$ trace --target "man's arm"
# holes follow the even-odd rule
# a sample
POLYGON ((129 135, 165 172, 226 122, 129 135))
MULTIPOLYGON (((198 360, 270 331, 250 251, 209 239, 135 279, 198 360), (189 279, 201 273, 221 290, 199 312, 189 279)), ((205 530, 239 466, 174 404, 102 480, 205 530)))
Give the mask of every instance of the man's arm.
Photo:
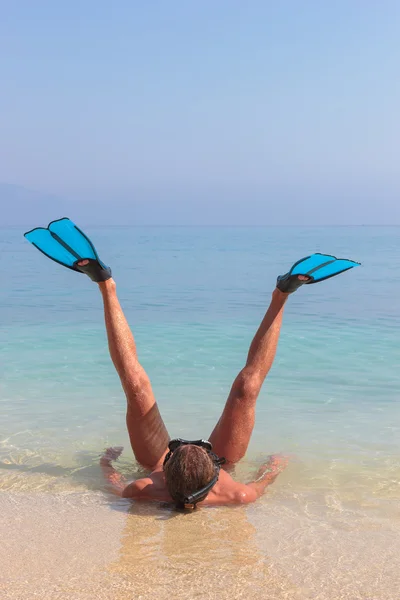
POLYGON ((272 455, 266 464, 262 465, 258 471, 256 479, 252 482, 243 486, 243 489, 241 501, 244 503, 249 503, 254 501, 260 497, 264 492, 267 486, 273 483, 278 476, 286 467, 288 463, 288 459, 281 455, 272 455))
POLYGON ((113 493, 121 497, 123 496, 123 492, 126 487, 126 479, 119 473, 115 469, 112 465, 112 461, 117 460, 123 449, 122 447, 107 448, 106 450, 100 459, 100 463, 103 474, 107 482, 106 488, 113 493))
POLYGON ((132 482, 128 484, 124 476, 117 471, 112 465, 112 461, 117 460, 123 449, 122 447, 107 448, 106 450, 100 459, 100 463, 103 474, 107 482, 106 489, 118 496, 124 498, 134 498, 149 497, 145 492, 145 490, 154 483, 150 478, 143 478, 132 482))

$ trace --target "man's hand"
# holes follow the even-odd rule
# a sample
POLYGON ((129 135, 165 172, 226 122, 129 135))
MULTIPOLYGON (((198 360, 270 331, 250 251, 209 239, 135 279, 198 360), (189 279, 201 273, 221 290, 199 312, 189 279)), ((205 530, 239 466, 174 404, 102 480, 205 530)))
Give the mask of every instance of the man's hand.
POLYGON ((288 463, 288 457, 280 454, 270 455, 268 462, 263 465, 260 468, 254 483, 261 481, 267 481, 267 485, 273 482, 280 473, 287 467, 288 463))
POLYGON ((103 464, 108 464, 113 461, 117 460, 121 454, 123 450, 123 447, 119 446, 121 447, 111 447, 107 448, 103 454, 100 459, 100 463, 103 464))
POLYGON ((124 477, 114 469, 115 468, 111 465, 112 461, 117 460, 123 451, 123 447, 111 447, 106 449, 100 459, 100 464, 102 468, 103 474, 107 481, 108 482, 107 489, 119 496, 121 496, 126 486, 126 482, 124 477))
POLYGON ((268 461, 260 467, 255 480, 245 486, 245 492, 242 500, 247 503, 254 501, 262 495, 268 485, 272 484, 278 476, 286 467, 288 463, 288 457, 278 454, 270 456, 268 461))

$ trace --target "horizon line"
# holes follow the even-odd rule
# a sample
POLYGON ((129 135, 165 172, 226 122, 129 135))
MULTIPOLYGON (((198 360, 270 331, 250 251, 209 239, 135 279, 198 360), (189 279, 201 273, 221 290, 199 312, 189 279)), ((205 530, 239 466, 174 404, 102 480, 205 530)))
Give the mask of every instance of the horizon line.
MULTIPOLYGON (((144 228, 184 228, 188 229, 203 228, 246 229, 276 229, 280 228, 291 229, 295 228, 304 229, 329 228, 351 228, 355 227, 362 228, 373 228, 377 227, 390 228, 395 228, 400 227, 400 223, 390 224, 386 223, 368 224, 353 223, 349 224, 320 224, 310 225, 312 224, 300 225, 295 224, 291 225, 284 224, 246 225, 218 224, 148 224, 99 224, 91 225, 89 221, 82 220, 83 226, 89 226, 96 229, 103 228, 135 228, 139 229, 144 228)), ((0 230, 7 229, 16 229, 28 227, 32 227, 32 224, 26 224, 1 225, 0 230)), ((46 227, 46 223, 35 225, 38 227, 46 227)))

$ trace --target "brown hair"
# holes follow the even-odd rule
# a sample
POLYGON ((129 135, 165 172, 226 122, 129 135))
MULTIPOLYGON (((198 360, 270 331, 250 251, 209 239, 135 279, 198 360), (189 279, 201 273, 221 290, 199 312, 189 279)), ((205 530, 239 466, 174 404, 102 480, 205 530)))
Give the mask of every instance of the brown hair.
POLYGON ((179 505, 183 504, 185 498, 208 484, 212 479, 215 473, 215 468, 213 460, 203 448, 193 445, 182 445, 175 450, 164 466, 165 477, 167 488, 173 500, 179 505))

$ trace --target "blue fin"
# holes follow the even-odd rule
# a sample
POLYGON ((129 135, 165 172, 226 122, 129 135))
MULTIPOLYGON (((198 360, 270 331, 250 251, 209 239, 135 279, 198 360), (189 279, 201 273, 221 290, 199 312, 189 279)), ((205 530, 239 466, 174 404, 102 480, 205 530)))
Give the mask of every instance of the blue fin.
POLYGON ((52 260, 70 269, 80 272, 84 272, 94 281, 105 281, 111 277, 111 270, 102 263, 93 244, 87 236, 68 218, 64 218, 50 222, 47 228, 36 228, 23 235, 40 251, 52 260), (89 264, 83 267, 76 264, 77 262, 85 259, 89 260, 89 264))
POLYGON ((281 291, 291 293, 304 284, 311 284, 320 282, 360 265, 360 263, 346 259, 339 259, 334 256, 317 253, 299 260, 295 263, 287 274, 278 277, 277 286, 281 291), (308 276, 310 278, 306 281, 299 281, 298 275, 308 276))
POLYGON ((360 265, 360 263, 347 259, 339 259, 334 256, 317 253, 302 259, 295 264, 290 271, 290 274, 295 275, 309 275, 312 280, 306 283, 316 283, 334 276, 360 265))

